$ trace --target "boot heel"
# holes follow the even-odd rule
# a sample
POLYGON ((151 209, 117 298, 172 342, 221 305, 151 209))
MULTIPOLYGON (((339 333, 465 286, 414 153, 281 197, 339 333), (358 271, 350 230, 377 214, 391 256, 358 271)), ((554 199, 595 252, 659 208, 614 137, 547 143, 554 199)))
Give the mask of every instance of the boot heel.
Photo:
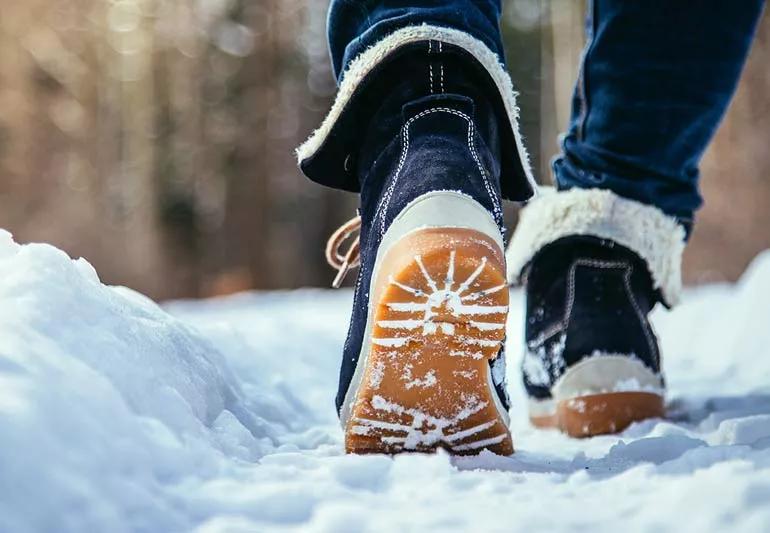
POLYGON ((513 452, 512 440, 507 427, 507 414, 501 405, 491 380, 489 361, 498 356, 505 332, 508 303, 504 256, 499 244, 482 232, 463 228, 436 227, 416 230, 402 237, 388 249, 375 275, 371 297, 372 328, 363 375, 345 426, 345 446, 349 453, 397 453, 403 451, 428 452, 440 447, 456 454, 474 454, 486 449, 505 456, 513 452))
POLYGON ((650 418, 662 418, 665 414, 665 400, 659 376, 653 373, 640 362, 625 356, 604 355, 583 360, 567 370, 552 388, 553 398, 549 400, 530 400, 530 420, 536 427, 555 427, 573 437, 588 437, 597 435, 617 433, 627 428, 630 424, 650 418))
POLYGON ((543 428, 554 427, 572 437, 579 438, 607 434, 613 434, 624 430, 633 423, 652 418, 663 418, 665 414, 664 398, 656 393, 636 392, 613 392, 615 393, 591 394, 557 402, 553 414, 544 416, 530 415, 530 420, 534 426, 543 428))
POLYGON ((573 437, 585 437, 603 434, 612 434, 624 430, 632 423, 651 418, 663 418, 665 410, 663 397, 657 394, 642 392, 616 392, 612 393, 588 395, 560 402, 557 406, 557 416, 561 430, 573 437))

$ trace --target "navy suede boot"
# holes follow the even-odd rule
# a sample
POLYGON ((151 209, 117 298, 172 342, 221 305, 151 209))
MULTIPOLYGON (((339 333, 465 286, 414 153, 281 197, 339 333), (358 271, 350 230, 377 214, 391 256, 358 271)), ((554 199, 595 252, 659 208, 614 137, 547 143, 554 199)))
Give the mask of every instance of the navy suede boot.
POLYGON ((345 76, 355 82, 351 89, 343 81, 338 98, 347 98, 318 131, 299 152, 303 171, 316 181, 361 193, 360 217, 342 228, 331 240, 326 255, 339 270, 338 283, 350 267, 360 264, 349 331, 344 348, 337 403, 348 452, 371 452, 430 451, 440 446, 454 453, 477 453, 485 448, 504 455, 513 451, 508 422, 503 345, 508 306, 501 198, 525 199, 534 192, 524 152, 516 149, 518 136, 511 117, 512 96, 495 81, 503 70, 482 44, 457 31, 424 27, 395 34, 364 54, 345 76), (359 240, 344 254, 339 252, 340 242, 360 226, 359 240), (345 169, 343 178, 328 178, 335 169, 345 169))
POLYGON ((508 252, 509 264, 513 277, 525 285, 527 298, 524 354, 522 364, 524 384, 529 397, 530 420, 538 427, 557 427, 572 436, 588 436, 621 431, 634 421, 664 416, 664 387, 658 342, 647 315, 657 303, 674 304, 679 296, 681 254, 684 240, 684 229, 656 208, 618 197, 608 190, 574 190, 546 194, 525 208, 508 252))

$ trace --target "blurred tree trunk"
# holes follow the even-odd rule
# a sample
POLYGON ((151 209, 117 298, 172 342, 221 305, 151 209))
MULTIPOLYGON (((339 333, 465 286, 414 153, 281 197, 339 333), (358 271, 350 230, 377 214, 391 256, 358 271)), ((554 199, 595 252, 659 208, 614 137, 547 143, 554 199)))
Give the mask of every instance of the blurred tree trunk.
POLYGON ((559 135, 567 129, 570 117, 572 93, 574 89, 580 66, 581 55, 585 39, 584 23, 585 15, 585 1, 558 0, 545 3, 546 15, 541 42, 541 54, 542 60, 540 82, 541 88, 540 141, 541 151, 538 163, 543 183, 552 184, 550 161, 559 151, 557 140, 559 135))
POLYGON ((127 2, 109 7, 107 27, 110 31, 109 38, 111 45, 110 62, 102 72, 113 86, 120 131, 117 159, 110 174, 112 190, 116 192, 117 212, 121 218, 123 251, 136 265, 138 281, 144 278, 145 283, 152 279, 151 292, 159 292, 165 276, 165 250, 160 243, 158 195, 155 162, 154 118, 156 111, 154 73, 155 17, 141 15, 152 12, 154 2, 127 2), (119 23, 108 21, 133 16, 137 18, 124 26, 119 23), (120 13, 122 9, 139 11, 136 15, 120 13), (160 272, 160 276, 153 278, 146 276, 150 272, 160 272))
MULTIPOLYGON (((236 72, 228 82, 226 102, 230 114, 238 119, 238 126, 229 151, 225 157, 221 171, 225 186, 224 217, 220 235, 223 242, 220 271, 207 291, 213 293, 254 288, 269 288, 268 261, 269 253, 267 235, 272 202, 267 179, 269 171, 266 153, 267 132, 266 113, 271 103, 271 86, 273 82, 275 52, 272 45, 271 31, 264 31, 255 35, 253 51, 241 60, 236 72)), ((249 9, 250 2, 243 0, 235 3, 230 14, 231 23, 252 27, 263 22, 254 20, 249 17, 271 16, 278 0, 264 0, 259 3, 259 9, 249 9)))

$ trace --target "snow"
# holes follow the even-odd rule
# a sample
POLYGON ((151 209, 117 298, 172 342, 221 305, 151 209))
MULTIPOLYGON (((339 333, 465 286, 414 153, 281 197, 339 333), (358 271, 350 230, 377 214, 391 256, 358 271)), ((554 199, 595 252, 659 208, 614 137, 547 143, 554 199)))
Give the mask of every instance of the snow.
POLYGON ((512 421, 517 454, 507 458, 485 453, 476 457, 452 458, 447 455, 345 456, 333 405, 341 347, 347 328, 351 292, 314 290, 242 295, 207 301, 172 302, 162 308, 127 288, 102 286, 92 266, 43 243, 21 246, 0 231, 0 531, 218 532, 273 531, 519 531, 546 530, 637 531, 768 531, 770 519, 770 251, 757 258, 737 285, 708 286, 686 291, 684 305, 672 313, 657 311, 653 321, 662 340, 670 403, 670 418, 636 424, 620 435, 578 440, 528 426, 518 372, 523 304, 520 292, 512 291, 508 376, 513 400, 512 421))

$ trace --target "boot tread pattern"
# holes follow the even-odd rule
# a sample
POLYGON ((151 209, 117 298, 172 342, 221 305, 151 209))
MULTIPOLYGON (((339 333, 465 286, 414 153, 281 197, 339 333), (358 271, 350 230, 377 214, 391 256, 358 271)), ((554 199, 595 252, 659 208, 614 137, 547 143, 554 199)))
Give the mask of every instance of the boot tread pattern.
POLYGON ((439 447, 458 454, 479 453, 483 448, 506 455, 513 452, 510 434, 495 402, 494 391, 489 382, 489 361, 498 355, 504 336, 508 305, 508 296, 502 252, 494 253, 496 246, 480 232, 451 228, 433 229, 418 232, 389 252, 401 256, 395 260, 396 268, 383 274, 384 283, 373 311, 374 326, 364 376, 346 427, 346 448, 353 452, 397 453, 403 451, 431 451, 439 447))

